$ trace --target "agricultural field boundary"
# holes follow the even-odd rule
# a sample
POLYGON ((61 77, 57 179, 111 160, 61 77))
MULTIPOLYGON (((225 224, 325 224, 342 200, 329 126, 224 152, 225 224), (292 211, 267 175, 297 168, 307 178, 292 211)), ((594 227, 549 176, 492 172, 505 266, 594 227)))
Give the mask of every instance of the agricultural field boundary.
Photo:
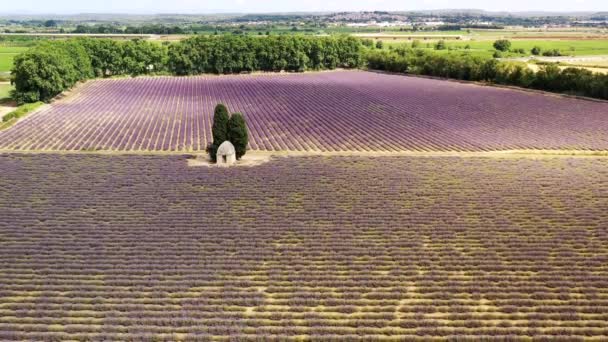
MULTIPOLYGON (((569 94, 545 91, 536 89, 519 87, 510 85, 506 85, 487 82, 473 81, 461 80, 457 79, 415 74, 407 73, 401 73, 372 69, 362 69, 360 70, 381 74, 417 78, 435 80, 444 81, 469 85, 474 85, 486 87, 491 87, 512 90, 541 95, 561 98, 565 98, 582 100, 601 103, 608 103, 608 100, 569 94)), ((585 67, 573 66, 566 66, 571 67, 585 69, 585 67)))
MULTIPOLYGON (((357 70, 367 72, 390 75, 435 80, 453 82, 461 84, 465 84, 499 88, 520 91, 528 93, 539 94, 547 96, 584 100, 602 103, 608 103, 608 100, 569 94, 545 91, 541 90, 486 82, 461 80, 457 79, 415 74, 407 73, 400 73, 374 69, 365 68, 351 69, 337 68, 330 70, 312 70, 301 72, 269 72, 259 71, 236 74, 229 76, 263 76, 261 75, 284 76, 306 74, 311 74, 334 73, 357 70)), ((112 80, 142 78, 177 78, 200 77, 209 77, 214 76, 220 78, 228 75, 207 74, 178 76, 172 75, 140 75, 136 76, 122 75, 115 76, 108 78, 96 78, 79 82, 73 87, 61 93, 51 100, 50 103, 54 103, 68 97, 77 92, 84 84, 94 81, 108 79, 112 80)), ((581 68, 585 70, 585 67, 572 65, 567 67, 581 68)))
MULTIPOLYGON (((469 152, 455 151, 430 151, 426 152, 414 151, 334 151, 330 152, 320 151, 273 151, 249 150, 242 160, 247 164, 266 161, 275 157, 358 157, 421 157, 425 158, 442 157, 481 158, 553 158, 589 157, 593 158, 608 157, 608 151, 564 150, 506 150, 469 152)), ((117 156, 134 155, 165 156, 184 156, 204 160, 206 152, 170 151, 154 151, 86 150, 26 150, 0 149, 0 154, 43 154, 76 155, 80 154, 95 155, 113 155, 117 156)))

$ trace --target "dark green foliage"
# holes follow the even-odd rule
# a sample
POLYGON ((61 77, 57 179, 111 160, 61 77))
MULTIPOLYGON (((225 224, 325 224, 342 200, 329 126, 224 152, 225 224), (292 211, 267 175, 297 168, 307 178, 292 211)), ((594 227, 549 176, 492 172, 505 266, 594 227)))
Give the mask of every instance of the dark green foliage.
POLYGON ((113 40, 107 39, 79 39, 79 41, 85 48, 90 57, 93 70, 96 77, 105 77, 113 75, 118 75, 122 73, 122 67, 123 45, 113 40))
POLYGON ((210 157, 210 158, 212 162, 216 162, 217 160, 217 148, 218 150, 219 146, 217 146, 213 143, 209 143, 206 148, 206 151, 210 157))
POLYGON ((362 45, 363 45, 368 48, 372 48, 374 47, 374 43, 372 39, 362 39, 361 41, 362 45))
POLYGON ((224 104, 218 104, 215 108, 214 113, 213 124, 212 128, 213 142, 218 146, 225 141, 229 140, 228 133, 228 124, 230 117, 227 109, 224 104))
POLYGON ((542 66, 536 74, 536 78, 533 83, 534 88, 543 89, 551 91, 556 91, 560 89, 560 84, 559 86, 561 70, 557 65, 553 64, 542 66))
POLYGON ((92 66, 96 76, 101 77, 116 75, 131 75, 133 76, 155 72, 163 71, 165 68, 167 56, 166 46, 155 44, 141 40, 135 40, 123 42, 107 39, 78 39, 79 43, 84 46, 91 57, 92 66))
POLYGON ((216 153, 217 149, 224 141, 229 140, 228 129, 229 122, 230 118, 228 110, 224 104, 218 104, 215 108, 214 113, 212 129, 213 143, 207 147, 207 151, 210 155, 212 160, 215 161, 216 159, 216 153))
POLYGON ((228 134, 230 142, 234 145, 236 153, 236 158, 239 159, 244 155, 245 155, 248 142, 248 129, 244 117, 240 112, 232 114, 228 123, 228 134))
POLYGON ((120 64, 122 68, 120 73, 135 76, 164 70, 166 63, 167 54, 165 46, 160 45, 141 40, 133 40, 125 43, 122 48, 123 52, 120 64))
POLYGON ((191 38, 170 46, 169 51, 168 67, 171 72, 178 75, 192 75, 204 73, 217 73, 224 74, 257 71, 288 71, 299 72, 307 70, 332 69, 339 67, 346 68, 354 68, 360 66, 362 61, 361 56, 362 43, 358 39, 346 36, 336 37, 282 36, 255 37, 244 35, 223 35, 219 36, 199 36, 191 38))
POLYGON ((447 47, 446 42, 443 40, 439 40, 435 45, 435 49, 438 50, 445 50, 447 47))
POLYGON ((70 88, 79 81, 84 80, 93 76, 90 58, 83 47, 75 41, 57 41, 53 42, 43 42, 16 57, 12 71, 12 81, 16 85, 12 97, 20 104, 28 102, 47 101, 65 90, 70 88))
POLYGON ((608 99, 608 75, 594 73, 588 70, 579 68, 567 68, 562 70, 556 65, 552 64, 544 66, 537 72, 532 71, 523 63, 499 61, 495 59, 454 53, 440 54, 407 48, 397 48, 392 51, 386 51, 372 50, 367 52, 366 58, 370 69, 383 70, 394 72, 406 72, 415 74, 475 81, 482 81, 538 89, 542 90, 567 93, 604 99, 608 99))
POLYGON ((117 75, 137 75, 169 71, 177 75, 189 75, 205 73, 235 73, 257 71, 297 71, 359 67, 362 63, 362 45, 359 39, 347 36, 333 37, 285 36, 255 37, 243 35, 199 36, 168 46, 156 44, 141 40, 122 42, 106 39, 81 38, 64 41, 49 41, 39 44, 15 58, 12 78, 16 85, 14 97, 19 103, 41 101, 46 101, 72 86, 79 81, 94 77, 105 77, 117 75))
POLYGON ((543 57, 544 56, 551 57, 555 57, 562 56, 562 54, 560 50, 558 49, 552 49, 542 52, 543 57))
POLYGON ((109 25, 77 25, 75 29, 71 32, 74 33, 105 34, 175 34, 183 34, 185 33, 184 29, 178 26, 167 26, 159 24, 149 24, 137 26, 128 26, 123 29, 123 26, 109 25))
POLYGON ((376 48, 378 49, 382 49, 384 45, 383 46, 383 42, 382 40, 378 40, 376 43, 376 48))
POLYGON ((503 39, 495 41, 493 45, 496 50, 500 51, 505 52, 509 51, 511 47, 511 43, 510 41, 505 39, 503 39))
POLYGON ((65 41, 45 41, 38 44, 16 57, 12 71, 12 79, 15 84, 15 90, 12 97, 19 103, 24 103, 40 101, 48 101, 60 93, 70 88, 76 83, 90 78, 124 74, 137 75, 164 70, 166 63, 166 47, 159 45, 139 40, 124 42, 102 39, 79 38, 65 41))
POLYGON ((536 46, 531 49, 531 54, 534 55, 540 55, 542 50, 540 47, 536 46))

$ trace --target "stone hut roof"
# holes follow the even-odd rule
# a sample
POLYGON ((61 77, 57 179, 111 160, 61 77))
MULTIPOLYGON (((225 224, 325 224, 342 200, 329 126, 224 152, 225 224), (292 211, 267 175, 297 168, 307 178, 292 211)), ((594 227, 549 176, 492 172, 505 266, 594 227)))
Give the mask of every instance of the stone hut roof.
POLYGON ((217 151, 217 155, 233 155, 237 152, 235 152, 235 148, 231 142, 229 141, 224 141, 219 147, 217 151))

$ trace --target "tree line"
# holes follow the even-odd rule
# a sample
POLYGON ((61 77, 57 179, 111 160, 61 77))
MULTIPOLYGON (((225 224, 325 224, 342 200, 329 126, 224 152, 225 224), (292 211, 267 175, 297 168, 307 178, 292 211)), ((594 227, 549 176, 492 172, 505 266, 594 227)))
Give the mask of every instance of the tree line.
POLYGON ((15 89, 12 94, 13 99, 18 103, 27 103, 39 101, 47 101, 62 92, 74 86, 77 82, 96 77, 104 77, 118 75, 139 75, 166 70, 167 48, 161 45, 139 40, 120 42, 108 39, 77 38, 77 39, 50 41, 41 41, 31 48, 15 57, 11 74, 15 89))
POLYGON ((99 25, 78 25, 71 33, 88 34, 184 34, 187 32, 181 27, 176 25, 174 26, 169 26, 158 24, 150 24, 138 26, 128 26, 124 27, 113 25, 105 25, 101 24, 99 25))
POLYGON ((377 49, 364 47, 364 41, 348 36, 332 36, 324 37, 283 35, 258 37, 230 35, 197 36, 172 44, 160 44, 142 40, 118 41, 107 39, 81 38, 59 41, 41 41, 15 58, 12 73, 12 80, 15 85, 12 98, 19 103, 47 101, 80 81, 96 77, 108 77, 120 75, 166 74, 173 75, 193 75, 205 73, 223 74, 260 71, 278 72, 283 71, 297 72, 339 68, 356 68, 366 65, 371 69, 495 83, 608 99, 608 76, 577 68, 562 69, 555 65, 543 65, 538 72, 531 71, 524 63, 499 61, 493 58, 483 57, 466 54, 441 54, 409 47, 400 47, 392 49, 377 49))
POLYGON ((301 72, 307 70, 315 70, 341 68, 355 68, 363 65, 361 41, 349 36, 324 37, 294 36, 279 36, 257 37, 225 35, 221 36, 198 36, 171 44, 159 44, 142 40, 118 41, 108 39, 78 38, 60 41, 42 41, 15 58, 12 73, 12 80, 15 85, 13 99, 20 103, 47 101, 80 81, 96 77, 107 77, 121 75, 165 74, 180 75, 192 75, 204 73, 213 73, 222 74, 261 71, 282 71, 301 72))
POLYGON ((169 47, 169 61, 168 66, 171 72, 178 75, 190 75, 204 73, 233 73, 257 71, 282 71, 301 72, 307 70, 314 70, 344 68, 354 68, 362 66, 361 41, 353 37, 344 36, 330 37, 295 36, 283 35, 279 36, 257 37, 228 35, 226 36, 200 36, 191 38, 169 47))
POLYGON ((541 65, 537 72, 530 69, 525 63, 501 61, 493 58, 475 56, 464 53, 460 54, 439 54, 422 50, 402 47, 391 50, 369 50, 366 54, 366 60, 370 69, 456 79, 470 81, 480 81, 555 92, 559 92, 602 99, 608 99, 608 75, 592 72, 586 69, 572 67, 563 69, 554 64, 541 65))

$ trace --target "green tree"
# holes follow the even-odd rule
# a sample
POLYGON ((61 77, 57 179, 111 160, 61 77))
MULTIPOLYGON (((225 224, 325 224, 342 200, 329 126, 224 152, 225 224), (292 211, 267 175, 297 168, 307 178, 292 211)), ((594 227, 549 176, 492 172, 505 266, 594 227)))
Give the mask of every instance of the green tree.
POLYGON ((217 150, 224 141, 229 140, 228 131, 228 125, 230 117, 227 108, 224 104, 219 104, 215 106, 212 129, 212 134, 213 142, 207 146, 207 151, 209 154, 212 161, 215 162, 217 150))
POLYGON ((44 26, 48 28, 53 27, 57 27, 57 22, 54 20, 48 20, 44 22, 44 26))
POLYGON ((435 45, 435 50, 445 50, 447 47, 446 42, 443 40, 439 40, 435 45))
POLYGON ((126 74, 134 76, 154 72, 162 71, 166 63, 166 48, 165 46, 138 39, 123 43, 121 63, 121 74, 126 74))
POLYGON ((231 115, 228 124, 228 133, 229 139, 235 148, 236 154, 236 158, 240 159, 246 152, 248 141, 248 130, 245 119, 241 113, 235 113, 231 115))
POLYGON ((48 41, 40 43, 27 51, 19 55, 15 59, 11 74, 15 89, 12 94, 13 99, 20 104, 28 102, 48 101, 60 93, 70 88, 78 82, 93 77, 93 72, 90 59, 84 48, 74 40, 52 42, 48 41))
POLYGON ((376 48, 378 49, 382 49, 384 45, 383 46, 383 42, 382 40, 378 40, 376 43, 376 48))
POLYGON ((540 55, 542 51, 540 47, 538 46, 534 46, 531 50, 531 54, 534 55, 540 55))
POLYGON ((511 43, 510 41, 505 39, 500 39, 502 40, 496 40, 493 45, 495 49, 499 51, 506 52, 511 48, 511 43))
POLYGON ((230 118, 229 113, 227 107, 223 104, 219 104, 215 107, 214 114, 212 130, 213 142, 217 146, 229 139, 228 134, 228 123, 230 118))
POLYGON ((83 45, 91 59, 93 69, 96 76, 101 77, 105 77, 113 75, 118 75, 122 73, 123 60, 123 49, 124 43, 109 39, 101 39, 81 38, 78 40, 82 46, 83 45))

